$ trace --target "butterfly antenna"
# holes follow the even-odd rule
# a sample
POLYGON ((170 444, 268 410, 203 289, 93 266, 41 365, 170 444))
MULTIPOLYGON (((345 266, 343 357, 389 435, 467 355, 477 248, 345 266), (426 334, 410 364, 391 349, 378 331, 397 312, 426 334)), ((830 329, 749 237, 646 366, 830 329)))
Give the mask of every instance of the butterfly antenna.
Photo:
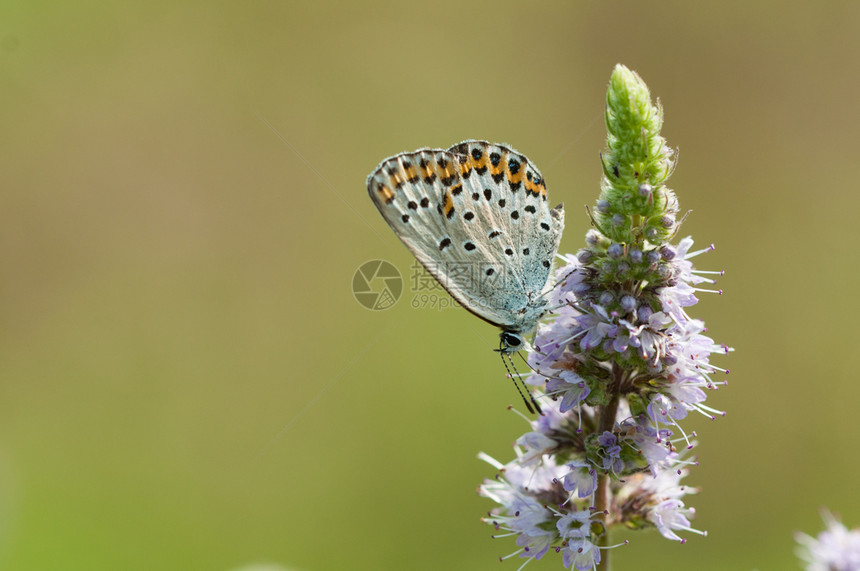
POLYGON ((529 413, 541 415, 543 414, 542 410, 532 394, 527 388, 517 372, 510 355, 507 355, 510 364, 505 360, 506 354, 505 352, 500 351, 502 361, 508 373, 523 401, 529 413), (528 393, 529 399, 525 398, 528 393), (523 388, 520 387, 521 383, 523 388), (517 381, 519 378, 519 384, 517 381))
MULTIPOLYGON (((523 353, 519 352, 517 354, 529 370, 530 370, 534 373, 543 377, 548 380, 552 377, 531 366, 526 358, 521 354, 523 353)), ((545 355, 536 347, 535 347, 535 352, 540 353, 538 354, 545 355)))

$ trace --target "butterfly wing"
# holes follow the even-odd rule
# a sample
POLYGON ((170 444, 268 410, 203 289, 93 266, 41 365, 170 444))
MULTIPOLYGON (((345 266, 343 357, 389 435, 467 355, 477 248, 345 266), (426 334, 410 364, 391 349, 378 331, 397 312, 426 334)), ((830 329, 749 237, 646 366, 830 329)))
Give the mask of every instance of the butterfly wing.
POLYGON ((506 146, 480 141, 466 141, 447 150, 425 149, 397 155, 383 161, 368 179, 368 193, 386 221, 427 270, 466 308, 483 319, 506 329, 530 329, 541 314, 544 303, 540 298, 547 281, 563 228, 562 206, 549 210, 544 178, 525 156, 506 146))

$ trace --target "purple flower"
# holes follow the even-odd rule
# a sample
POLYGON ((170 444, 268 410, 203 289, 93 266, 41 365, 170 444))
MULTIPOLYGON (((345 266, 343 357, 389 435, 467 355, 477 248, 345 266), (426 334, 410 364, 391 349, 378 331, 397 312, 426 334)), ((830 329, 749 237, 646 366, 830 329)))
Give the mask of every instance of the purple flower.
POLYGON ((697 531, 690 527, 691 525, 686 516, 688 515, 692 516, 696 511, 692 508, 685 508, 684 503, 676 499, 670 499, 659 503, 651 510, 648 517, 654 524, 662 535, 666 538, 684 543, 686 540, 678 536, 674 530, 697 531))
POLYGON ((707 405, 707 397, 724 382, 717 377, 726 371, 711 363, 711 357, 731 350, 706 336, 704 323, 686 313, 714 281, 693 266, 692 259, 714 247, 693 251, 690 237, 670 245, 679 227, 677 197, 665 183, 674 166, 673 153, 659 133, 662 116, 641 79, 625 68, 618 66, 611 80, 606 106, 607 150, 601 157, 604 174, 596 207, 589 209, 592 224, 582 250, 561 257, 563 264, 543 294, 549 311, 538 327, 526 360, 532 372, 525 381, 544 409, 515 444, 515 459, 504 465, 481 455, 500 471, 496 479, 485 481, 478 491, 498 504, 486 520, 516 537, 519 558, 541 559, 552 548, 561 553, 568 570, 593 569, 608 557, 605 534, 616 527, 655 528, 666 538, 681 542, 683 533, 703 533, 691 527, 694 510, 685 504, 686 496, 698 490, 680 483, 696 460, 683 457, 696 444, 682 426, 692 411, 713 418, 723 413, 707 405))
POLYGON ((561 402, 558 410, 563 413, 580 404, 590 393, 590 389, 584 380, 578 375, 572 371, 561 371, 557 377, 547 380, 546 385, 547 395, 556 398, 561 395, 561 402))
POLYGON ((522 435, 515 443, 522 448, 522 454, 518 459, 521 466, 528 466, 536 462, 541 460, 542 456, 549 453, 557 444, 554 440, 543 433, 538 431, 534 431, 522 435))
POLYGON ((598 438, 598 443, 604 448, 603 467, 604 469, 613 473, 618 474, 624 469, 624 463, 620 457, 621 453, 621 446, 617 444, 617 437, 612 433, 605 430, 598 438))
POLYGON ((666 469, 671 468, 672 461, 678 455, 670 456, 671 452, 669 438, 673 434, 670 430, 657 428, 639 421, 628 419, 621 423, 621 428, 624 432, 623 442, 639 451, 648 463, 652 473, 656 477, 659 469, 666 469))
POLYGON ((563 488, 567 491, 572 493, 576 490, 578 498, 585 498, 591 496, 595 491, 597 484, 597 475, 595 469, 585 462, 577 461, 572 461, 566 465, 572 470, 563 478, 563 488))
POLYGON ((831 514, 826 511, 822 511, 822 516, 827 528, 814 538, 810 536, 799 532, 795 534, 795 538, 799 545, 797 552, 798 556, 805 562, 807 571, 852 571, 860 569, 860 529, 850 530, 831 514))
POLYGON ((589 540, 582 538, 575 538, 568 541, 562 553, 563 557, 563 565, 569 569, 575 569, 581 571, 595 569, 601 560, 600 549, 589 540))

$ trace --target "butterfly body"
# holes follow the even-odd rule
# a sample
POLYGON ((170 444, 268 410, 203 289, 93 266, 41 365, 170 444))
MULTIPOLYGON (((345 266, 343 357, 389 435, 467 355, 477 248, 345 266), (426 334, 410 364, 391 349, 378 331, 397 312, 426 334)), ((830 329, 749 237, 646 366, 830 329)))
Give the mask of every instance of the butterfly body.
POLYGON ((502 329, 500 351, 508 354, 523 347, 522 335, 532 331, 547 308, 546 287, 564 226, 563 206, 548 208, 545 182, 540 173, 525 156, 508 146, 470 140, 454 146, 447 150, 426 148, 393 156, 383 161, 368 178, 368 193, 384 219, 419 261, 462 306, 482 319, 502 329))

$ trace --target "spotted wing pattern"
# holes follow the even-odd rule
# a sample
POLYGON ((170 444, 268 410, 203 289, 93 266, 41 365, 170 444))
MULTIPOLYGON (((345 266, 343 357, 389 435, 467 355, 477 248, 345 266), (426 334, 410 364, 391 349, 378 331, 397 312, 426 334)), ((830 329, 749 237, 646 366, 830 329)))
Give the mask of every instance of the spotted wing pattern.
POLYGON ((544 179, 527 158, 510 147, 481 141, 466 141, 447 150, 423 149, 387 158, 368 178, 368 190, 371 198, 389 225, 431 274, 465 307, 480 317, 507 330, 524 331, 531 329, 544 311, 545 301, 541 295, 546 286, 563 228, 563 205, 549 209, 544 179))

